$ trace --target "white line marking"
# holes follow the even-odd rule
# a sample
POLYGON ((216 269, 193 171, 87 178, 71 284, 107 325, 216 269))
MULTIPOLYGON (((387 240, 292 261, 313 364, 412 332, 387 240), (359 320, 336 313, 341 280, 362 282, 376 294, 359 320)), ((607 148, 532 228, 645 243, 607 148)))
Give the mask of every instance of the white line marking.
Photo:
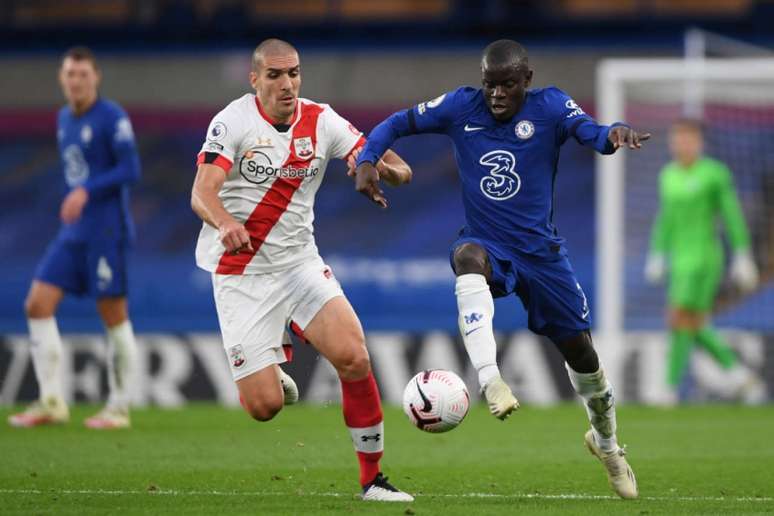
MULTIPOLYGON (((291 495, 296 496, 348 498, 354 497, 355 493, 317 492, 306 492, 302 489, 284 492, 255 492, 221 491, 214 490, 206 491, 186 491, 162 489, 154 490, 86 490, 53 489, 49 490, 31 489, 0 489, 0 494, 65 495, 107 495, 111 496, 134 495, 193 496, 252 496, 256 497, 267 496, 284 496, 291 495)), ((617 496, 608 495, 568 494, 515 493, 509 494, 483 493, 463 493, 459 494, 437 493, 418 493, 417 496, 431 498, 486 498, 519 499, 572 500, 620 500, 617 496)), ((638 500, 651 501, 676 501, 699 502, 709 501, 724 502, 774 502, 774 497, 758 497, 744 496, 740 497, 708 496, 643 496, 638 500)))

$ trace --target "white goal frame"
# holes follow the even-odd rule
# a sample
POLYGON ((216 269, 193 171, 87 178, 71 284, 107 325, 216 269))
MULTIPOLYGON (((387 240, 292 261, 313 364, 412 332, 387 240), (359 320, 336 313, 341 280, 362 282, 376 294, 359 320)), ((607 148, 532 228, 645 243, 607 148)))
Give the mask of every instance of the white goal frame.
MULTIPOLYGON (((601 61, 596 70, 596 90, 597 118, 601 123, 608 124, 618 121, 625 121, 626 83, 644 84, 667 80, 684 82, 684 105, 689 107, 688 111, 695 113, 695 105, 702 106, 703 85, 705 81, 735 81, 770 79, 774 84, 774 58, 693 59, 667 58, 661 59, 640 58, 636 59, 610 59, 601 61)), ((615 342, 624 336, 624 274, 625 216, 624 198, 626 179, 626 150, 610 156, 597 155, 595 176, 596 186, 596 316, 596 330, 602 341, 615 342)), ((636 152, 647 152, 647 143, 642 150, 636 152)))

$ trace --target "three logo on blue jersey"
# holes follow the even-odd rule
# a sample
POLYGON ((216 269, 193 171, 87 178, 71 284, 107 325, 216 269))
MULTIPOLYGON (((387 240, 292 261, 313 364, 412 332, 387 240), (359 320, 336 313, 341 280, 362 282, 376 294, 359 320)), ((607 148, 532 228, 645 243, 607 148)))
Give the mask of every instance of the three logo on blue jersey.
POLYGON ((494 150, 485 154, 480 158, 479 163, 484 166, 490 168, 489 174, 481 179, 480 186, 482 192, 487 197, 496 201, 502 201, 510 198, 517 194, 521 186, 521 181, 520 176, 516 173, 515 168, 516 161, 514 156, 511 152, 504 150, 494 150))
POLYGON ((73 188, 82 184, 87 180, 90 174, 90 168, 79 145, 75 144, 71 144, 66 147, 62 153, 62 157, 64 162, 64 173, 66 182, 69 187, 73 188))

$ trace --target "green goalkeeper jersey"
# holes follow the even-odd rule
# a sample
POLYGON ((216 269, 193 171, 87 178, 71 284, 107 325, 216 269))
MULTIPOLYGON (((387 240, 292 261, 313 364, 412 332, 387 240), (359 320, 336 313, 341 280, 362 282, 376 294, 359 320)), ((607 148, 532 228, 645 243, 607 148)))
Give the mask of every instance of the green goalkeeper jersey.
POLYGON ((734 187, 730 171, 723 163, 703 156, 687 168, 676 162, 671 162, 664 167, 660 175, 660 211, 654 224, 651 240, 651 252, 660 252, 669 255, 672 273, 693 272, 707 267, 712 268, 723 267, 723 252, 717 228, 717 217, 722 217, 733 250, 743 250, 749 248, 749 235, 734 187))

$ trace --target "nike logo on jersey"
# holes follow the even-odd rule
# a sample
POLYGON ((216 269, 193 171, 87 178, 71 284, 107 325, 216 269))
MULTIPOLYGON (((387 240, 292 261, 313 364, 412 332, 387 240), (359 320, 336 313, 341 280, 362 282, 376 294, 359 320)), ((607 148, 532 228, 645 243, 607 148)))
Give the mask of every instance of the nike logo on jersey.
POLYGON ((464 131, 467 132, 471 132, 475 131, 482 130, 485 128, 483 127, 477 127, 471 126, 468 124, 467 123, 464 127, 464 131))
POLYGON ((465 331, 465 336, 467 336, 476 331, 482 328, 483 327, 478 327, 476 328, 475 328, 466 332, 465 331))

